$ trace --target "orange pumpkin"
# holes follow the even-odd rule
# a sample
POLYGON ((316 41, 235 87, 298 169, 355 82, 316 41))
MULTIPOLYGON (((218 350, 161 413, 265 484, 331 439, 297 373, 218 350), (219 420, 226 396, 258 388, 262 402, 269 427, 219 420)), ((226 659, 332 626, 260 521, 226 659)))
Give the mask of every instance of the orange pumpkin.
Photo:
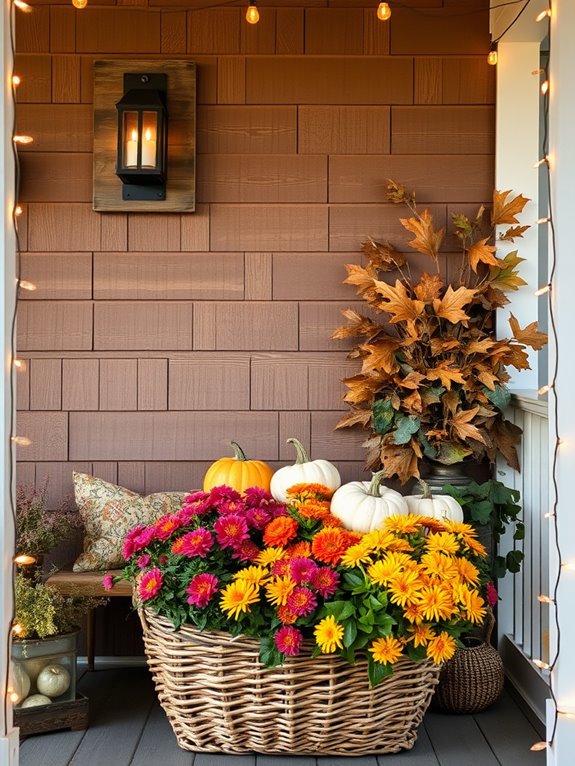
POLYGON ((208 469, 204 477, 203 490, 208 493, 214 486, 227 485, 241 493, 249 487, 256 486, 269 492, 271 479, 273 472, 272 468, 263 461, 255 460, 248 460, 240 446, 235 442, 230 442, 234 452, 234 457, 223 457, 214 462, 208 469))

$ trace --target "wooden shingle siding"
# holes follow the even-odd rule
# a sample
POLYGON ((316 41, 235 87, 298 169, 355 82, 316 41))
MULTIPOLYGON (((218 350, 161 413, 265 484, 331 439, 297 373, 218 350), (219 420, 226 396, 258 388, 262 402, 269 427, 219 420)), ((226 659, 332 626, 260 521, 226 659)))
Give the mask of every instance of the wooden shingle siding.
MULTIPOLYGON (((346 358, 352 342, 331 339, 346 306, 368 314, 352 285, 344 285, 346 263, 363 263, 360 245, 369 236, 405 247, 409 237, 397 219, 406 212, 387 202, 385 188, 389 176, 415 189, 419 202, 431 210, 437 227, 446 226, 455 210, 472 214, 491 197, 494 161, 494 68, 487 65, 488 31, 486 3, 476 0, 401 0, 388 23, 380 23, 369 0, 261 0, 259 25, 246 25, 244 4, 209 8, 204 0, 96 0, 80 12, 63 2, 41 0, 30 14, 17 14, 18 130, 36 139, 21 149, 23 215, 18 220, 22 277, 37 284, 36 292, 22 293, 18 316, 18 352, 29 364, 18 376, 18 432, 33 439, 32 447, 19 449, 18 483, 50 481, 49 502, 54 508, 72 491, 71 470, 91 471, 140 492, 199 487, 208 463, 229 451, 229 441, 236 438, 250 457, 266 459, 276 468, 296 458, 286 438, 297 436, 316 456, 335 460, 345 480, 362 478, 364 432, 333 429, 345 409, 343 379, 356 373, 359 364, 346 358), (105 58, 195 61, 197 68, 197 208, 194 214, 95 213, 92 208, 93 62, 105 58)), ((441 272, 454 277, 455 238, 447 237, 441 272)), ((412 274, 429 269, 429 258, 412 253, 412 274)), ((112 640, 97 651, 114 654, 112 640)))

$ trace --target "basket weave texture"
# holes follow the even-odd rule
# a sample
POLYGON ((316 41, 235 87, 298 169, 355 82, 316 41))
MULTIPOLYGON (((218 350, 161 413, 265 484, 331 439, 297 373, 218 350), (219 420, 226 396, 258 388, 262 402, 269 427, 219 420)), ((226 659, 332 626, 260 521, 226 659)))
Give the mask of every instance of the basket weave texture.
MULTIPOLYGON (((146 652, 160 702, 169 719, 180 747, 190 751, 238 753, 248 752, 341 755, 354 755, 395 752, 413 747, 419 726, 438 682, 439 668, 426 661, 416 662, 403 658, 394 665, 394 673, 372 690, 369 685, 365 659, 352 665, 335 656, 288 658, 284 665, 270 669, 259 663, 259 640, 244 637, 232 638, 226 633, 200 632, 186 624, 175 632, 170 621, 148 610, 140 609, 146 652)), ((309 653, 311 644, 302 648, 309 653)))

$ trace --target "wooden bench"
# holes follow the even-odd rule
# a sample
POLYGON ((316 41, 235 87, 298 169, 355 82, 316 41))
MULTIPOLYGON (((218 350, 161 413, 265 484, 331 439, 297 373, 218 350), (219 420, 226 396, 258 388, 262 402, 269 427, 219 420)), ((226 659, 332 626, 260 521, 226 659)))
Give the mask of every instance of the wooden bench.
MULTIPOLYGON (((95 572, 74 572, 71 565, 52 574, 47 578, 46 583, 65 596, 108 597, 132 597, 132 587, 130 583, 124 580, 115 584, 112 590, 105 590, 102 580, 105 574, 110 574, 114 576, 121 575, 121 570, 111 570, 95 572)), ((87 661, 89 670, 94 670, 95 640, 95 610, 91 609, 87 614, 87 661)))

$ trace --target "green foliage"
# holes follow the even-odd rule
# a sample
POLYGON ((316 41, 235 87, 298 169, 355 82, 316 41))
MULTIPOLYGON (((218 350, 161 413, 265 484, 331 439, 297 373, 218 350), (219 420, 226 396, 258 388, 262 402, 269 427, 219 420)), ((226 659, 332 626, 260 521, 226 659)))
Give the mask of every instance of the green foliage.
MULTIPOLYGON (((525 531, 523 522, 519 518, 522 509, 519 503, 520 495, 518 490, 508 488, 501 482, 492 479, 481 484, 473 482, 464 487, 444 486, 442 492, 453 497, 459 502, 463 509, 465 520, 476 525, 488 526, 495 544, 498 545, 502 537, 506 532, 509 525, 513 525, 513 540, 518 541, 523 540, 525 531)), ((492 563, 492 576, 497 579, 503 577, 507 572, 518 573, 525 555, 519 550, 512 550, 504 557, 499 555, 494 557, 492 563)))

